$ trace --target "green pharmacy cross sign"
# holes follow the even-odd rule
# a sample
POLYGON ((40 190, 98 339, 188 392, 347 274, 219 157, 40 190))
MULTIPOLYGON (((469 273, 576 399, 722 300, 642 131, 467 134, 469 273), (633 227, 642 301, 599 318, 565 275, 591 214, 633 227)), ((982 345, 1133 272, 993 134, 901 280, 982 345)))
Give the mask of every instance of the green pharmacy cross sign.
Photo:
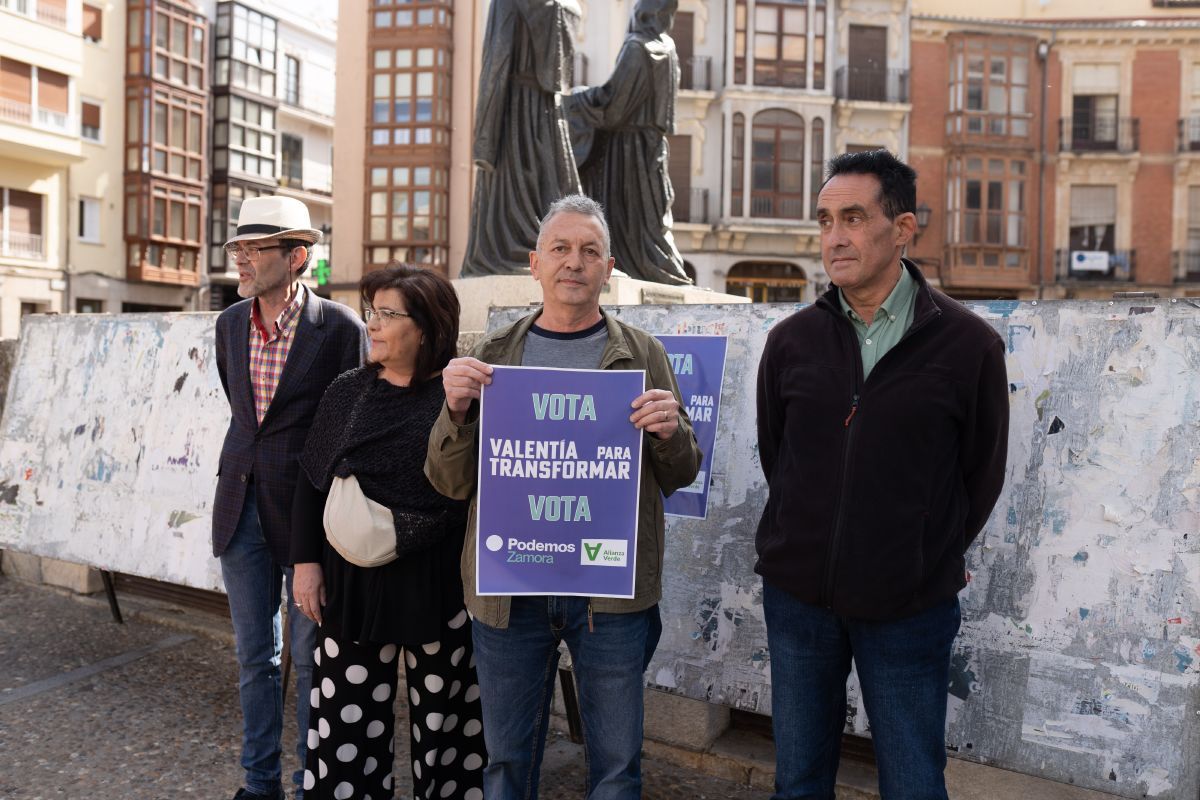
POLYGON ((323 286, 329 283, 331 274, 331 270, 328 259, 318 259, 313 272, 319 286, 323 286))

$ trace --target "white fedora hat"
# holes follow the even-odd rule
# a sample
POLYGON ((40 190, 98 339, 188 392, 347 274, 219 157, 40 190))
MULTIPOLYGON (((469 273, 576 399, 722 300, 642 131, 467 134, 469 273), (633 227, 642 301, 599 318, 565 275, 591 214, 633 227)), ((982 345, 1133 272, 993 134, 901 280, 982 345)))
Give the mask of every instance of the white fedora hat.
POLYGON ((311 227, 309 211, 302 202, 294 198, 274 196, 262 196, 247 199, 241 204, 236 235, 225 243, 271 238, 299 239, 311 244, 321 241, 322 232, 311 227))

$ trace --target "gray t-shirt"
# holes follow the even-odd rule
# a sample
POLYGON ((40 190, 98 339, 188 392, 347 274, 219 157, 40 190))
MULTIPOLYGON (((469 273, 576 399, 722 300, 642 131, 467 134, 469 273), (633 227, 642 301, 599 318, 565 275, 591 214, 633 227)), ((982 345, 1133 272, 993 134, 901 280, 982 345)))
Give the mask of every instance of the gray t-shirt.
POLYGON ((559 333, 546 330, 534 324, 526 337, 521 366, 584 369, 598 369, 608 338, 606 322, 602 319, 586 330, 569 333, 559 333))

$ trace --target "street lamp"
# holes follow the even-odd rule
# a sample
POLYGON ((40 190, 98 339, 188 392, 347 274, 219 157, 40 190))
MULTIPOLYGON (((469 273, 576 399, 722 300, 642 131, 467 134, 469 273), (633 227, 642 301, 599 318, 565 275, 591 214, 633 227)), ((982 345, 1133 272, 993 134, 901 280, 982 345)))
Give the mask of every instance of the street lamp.
POLYGON ((929 224, 932 210, 926 203, 921 202, 915 210, 915 215, 917 224, 919 231, 923 231, 929 224))

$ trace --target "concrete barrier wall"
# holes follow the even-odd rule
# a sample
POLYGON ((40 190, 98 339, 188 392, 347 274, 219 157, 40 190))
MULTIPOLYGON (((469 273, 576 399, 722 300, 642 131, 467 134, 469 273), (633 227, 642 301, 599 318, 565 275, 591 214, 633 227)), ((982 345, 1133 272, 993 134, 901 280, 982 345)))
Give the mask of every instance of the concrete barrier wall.
POLYGON ((19 342, 13 339, 0 340, 0 414, 2 414, 6 402, 9 382, 13 369, 19 342))
MULTIPOLYGON (((991 303, 972 306, 1007 339, 1012 424, 1006 485, 991 520, 967 557, 972 580, 961 596, 965 618, 952 663, 947 743, 954 755, 1128 797, 1196 798, 1200 776, 1200 539, 1200 306, 1185 300, 1144 303, 991 303)), ((718 334, 730 337, 708 520, 669 520, 664 588, 662 642, 648 673, 653 685, 690 697, 770 714, 770 666, 752 538, 767 492, 757 457, 754 395, 758 359, 770 327, 798 307, 759 305, 678 308, 622 307, 613 310, 620 318, 656 333, 718 334)), ((846 729, 869 734, 865 709, 852 676, 846 729)), ((509 309, 492 316, 492 327, 509 322, 524 312, 509 309)))
MULTIPOLYGON (((963 594, 964 624, 954 656, 947 743, 958 756, 1129 797, 1195 798, 1200 785, 1200 536, 1200 307, 1184 300, 1142 303, 993 303, 974 306, 1008 341, 1012 426, 1007 483, 995 513, 968 558, 973 579, 963 594)), ((220 588, 219 571, 207 548, 216 465, 228 413, 212 361, 212 314, 37 318, 27 319, 9 402, 0 429, 0 546, 203 588, 220 588)), ((729 346, 708 520, 674 519, 669 523, 663 606, 664 636, 649 673, 652 685, 683 696, 770 713, 770 659, 762 620, 761 583, 753 573, 753 533, 766 495, 754 435, 754 374, 767 330, 795 306, 619 307, 614 314, 654 332, 727 335, 729 346)), ((870 731, 857 691, 846 708, 849 730, 870 731)), ((490 325, 499 325, 525 311, 494 312, 490 325)))

